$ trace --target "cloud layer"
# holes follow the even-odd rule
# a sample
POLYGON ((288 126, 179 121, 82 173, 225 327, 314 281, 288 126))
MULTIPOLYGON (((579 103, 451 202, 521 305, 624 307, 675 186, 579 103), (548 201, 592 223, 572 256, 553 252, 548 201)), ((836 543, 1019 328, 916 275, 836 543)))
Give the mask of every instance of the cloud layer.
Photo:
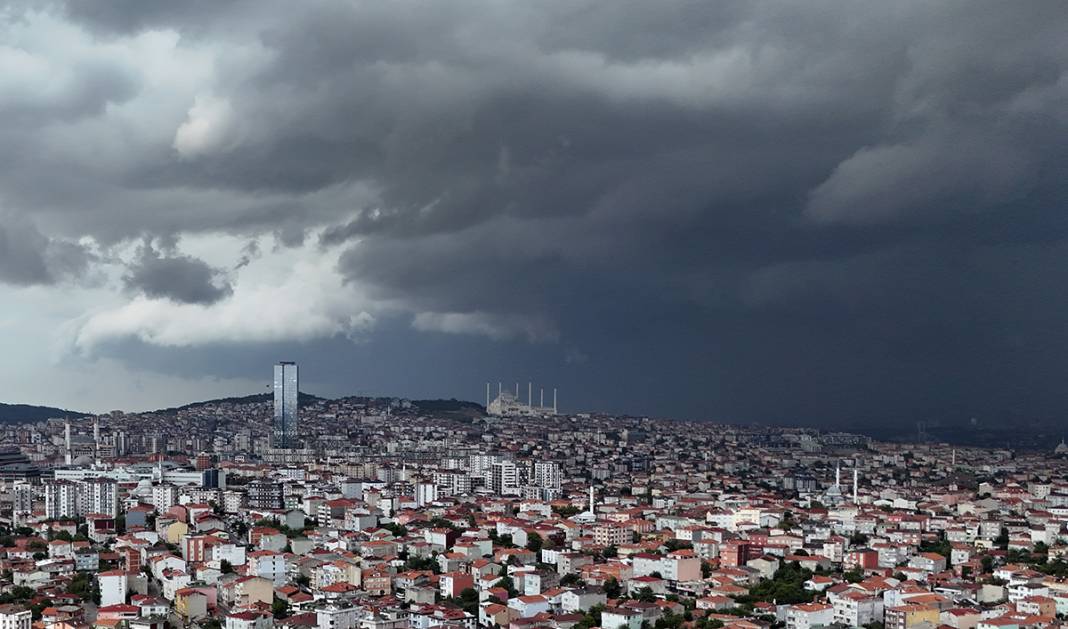
POLYGON ((129 266, 123 280, 127 289, 155 300, 168 300, 183 304, 198 304, 209 305, 233 294, 232 284, 223 276, 223 270, 212 267, 202 260, 187 255, 177 254, 166 255, 155 249, 151 242, 144 242, 138 250, 136 258, 129 266))
MULTIPOLYGON (((954 412, 1062 412, 1058 394, 1033 375, 1068 366, 1052 349, 1068 344, 1052 282, 1066 235, 1064 174, 1068 97, 1067 19, 1060 2, 849 3, 554 1, 539 3, 305 2, 297 15, 286 2, 11 3, 0 19, 0 203, 11 216, 0 225, 0 281, 21 285, 69 285, 95 272, 109 278, 115 298, 58 327, 73 332, 75 350, 139 364, 122 339, 164 348, 218 348, 204 366, 272 343, 335 340, 333 353, 373 339, 383 321, 402 321, 408 336, 391 336, 391 351, 410 354, 444 333, 478 348, 487 339, 506 348, 512 363, 556 378, 545 352, 585 395, 576 401, 641 411, 811 422, 954 412)), ((348 375, 326 384, 343 393, 348 375)), ((399 390, 411 374, 392 375, 399 390)))

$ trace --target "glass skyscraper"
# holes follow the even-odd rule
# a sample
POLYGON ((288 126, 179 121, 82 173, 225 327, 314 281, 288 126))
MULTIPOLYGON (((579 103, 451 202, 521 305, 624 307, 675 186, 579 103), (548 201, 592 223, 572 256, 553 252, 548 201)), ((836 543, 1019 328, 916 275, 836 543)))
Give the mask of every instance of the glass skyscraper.
POLYGON ((298 408, 298 366, 292 362, 280 362, 274 366, 274 412, 271 437, 271 444, 273 448, 292 448, 297 446, 298 408))

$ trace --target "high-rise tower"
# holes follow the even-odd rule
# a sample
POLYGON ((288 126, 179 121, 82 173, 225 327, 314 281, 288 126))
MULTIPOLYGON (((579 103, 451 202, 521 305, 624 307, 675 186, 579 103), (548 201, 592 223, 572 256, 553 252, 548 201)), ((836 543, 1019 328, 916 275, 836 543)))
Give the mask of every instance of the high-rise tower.
POLYGON ((294 448, 297 444, 298 410, 298 368, 295 362, 280 362, 274 366, 274 412, 271 437, 271 445, 275 448, 294 448))

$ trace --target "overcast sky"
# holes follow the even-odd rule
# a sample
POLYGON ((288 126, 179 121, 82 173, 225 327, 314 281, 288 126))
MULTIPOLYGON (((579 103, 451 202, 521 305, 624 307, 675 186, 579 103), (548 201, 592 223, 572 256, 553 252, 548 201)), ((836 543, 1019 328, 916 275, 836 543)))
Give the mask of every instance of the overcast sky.
POLYGON ((304 390, 328 396, 359 393, 482 400, 487 379, 559 387, 562 407, 724 420, 847 425, 953 417, 1068 416, 1068 12, 1063 1, 763 2, 640 0, 506 2, 126 0, 105 2, 0 1, 0 400, 96 410, 153 408, 215 396, 266 391, 273 361, 299 360, 304 390))

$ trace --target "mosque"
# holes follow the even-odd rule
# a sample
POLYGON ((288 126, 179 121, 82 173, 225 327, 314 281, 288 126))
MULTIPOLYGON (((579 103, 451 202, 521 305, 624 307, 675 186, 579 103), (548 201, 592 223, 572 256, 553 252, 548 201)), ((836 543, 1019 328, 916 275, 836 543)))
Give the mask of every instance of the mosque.
POLYGON ((553 389, 551 406, 545 406, 545 388, 540 389, 540 400, 538 405, 533 404, 533 390, 532 383, 528 383, 528 392, 526 404, 522 402, 519 395, 519 383, 516 383, 514 395, 511 391, 503 390, 502 383, 498 382, 498 396, 491 401, 490 396, 490 383, 486 384, 486 404, 487 414, 497 417, 538 416, 553 416, 557 414, 557 390, 553 389))

